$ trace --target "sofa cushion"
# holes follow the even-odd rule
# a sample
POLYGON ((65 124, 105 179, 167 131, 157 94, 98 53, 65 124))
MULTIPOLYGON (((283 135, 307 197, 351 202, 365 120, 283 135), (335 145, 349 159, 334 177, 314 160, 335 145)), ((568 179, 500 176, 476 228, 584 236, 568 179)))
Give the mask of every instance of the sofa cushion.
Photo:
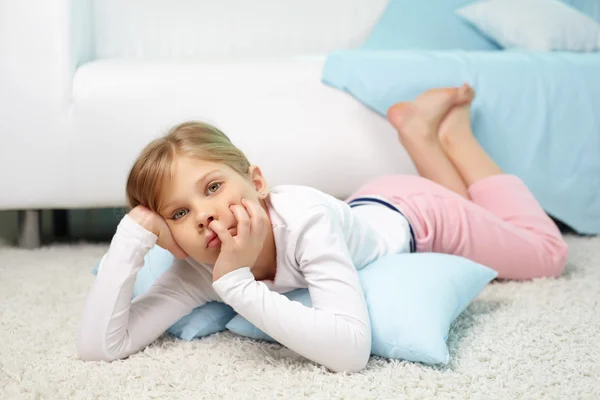
POLYGON ((263 58, 314 55, 321 55, 338 48, 351 48, 363 41, 386 4, 387 0, 306 0, 302 1, 280 0, 264 0, 253 2, 242 0, 196 1, 180 1, 176 2, 139 0, 104 0, 93 2, 93 14, 90 26, 93 31, 95 59, 129 58, 166 61, 185 60, 201 61, 252 60, 263 58))
POLYGON ((70 141, 70 162, 78 168, 70 177, 69 196, 71 202, 86 207, 120 207, 126 204, 124 188, 131 163, 145 144, 164 133, 173 125, 189 119, 206 121, 220 127, 252 162, 260 166, 270 185, 287 184, 309 185, 340 198, 346 198, 368 179, 394 171, 401 173, 415 173, 414 166, 398 142, 393 129, 386 121, 345 94, 323 84, 321 78, 325 57, 273 59, 237 63, 147 63, 130 60, 105 60, 88 63, 77 70, 73 87, 73 103, 69 115, 73 122, 73 136, 70 141), (110 153, 110 163, 105 157, 110 153))

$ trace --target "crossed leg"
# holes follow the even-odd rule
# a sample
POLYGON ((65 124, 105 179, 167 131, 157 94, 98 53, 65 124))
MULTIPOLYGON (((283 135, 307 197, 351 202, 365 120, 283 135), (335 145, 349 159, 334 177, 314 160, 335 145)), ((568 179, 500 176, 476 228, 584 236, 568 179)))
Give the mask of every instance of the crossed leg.
POLYGON ((469 199, 468 188, 474 183, 489 176, 502 173, 501 169, 489 156, 474 137, 470 122, 470 105, 475 94, 469 85, 465 84, 458 88, 444 88, 428 90, 419 96, 412 102, 403 102, 395 104, 389 109, 387 115, 390 122, 398 132, 399 140, 409 153, 419 174, 457 193, 463 197, 469 199))
POLYGON ((460 255, 495 269, 501 278, 516 279, 528 279, 543 276, 557 276, 562 273, 568 254, 568 248, 557 228, 519 177, 504 174, 500 168, 483 149, 474 136, 470 124, 470 105, 475 93, 467 84, 459 88, 446 88, 429 90, 410 102, 397 103, 388 110, 388 119, 398 132, 399 139, 410 155, 420 175, 424 178, 399 176, 379 183, 379 187, 391 192, 390 197, 403 207, 415 229, 418 251, 430 251, 460 255))

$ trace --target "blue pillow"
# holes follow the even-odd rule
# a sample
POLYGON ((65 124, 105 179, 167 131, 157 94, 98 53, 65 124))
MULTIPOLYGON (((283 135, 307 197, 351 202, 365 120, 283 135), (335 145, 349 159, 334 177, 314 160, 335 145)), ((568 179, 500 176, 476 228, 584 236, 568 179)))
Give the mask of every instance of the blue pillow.
MULTIPOLYGON (((219 302, 210 302, 195 309, 189 314, 180 319, 167 330, 168 333, 184 340, 190 340, 207 336, 222 331, 226 330, 226 325, 236 314, 234 310, 227 304, 219 302)), ((170 252, 156 245, 147 253, 144 259, 144 265, 137 275, 133 292, 133 298, 137 297, 148 290, 160 275, 166 271, 172 264, 174 257, 170 252)), ((93 269, 92 273, 97 274, 101 261, 93 269)))
MULTIPOLYGON (((459 256, 434 253, 391 254, 383 257, 360 270, 359 274, 369 312, 372 328, 372 345, 371 354, 382 357, 434 364, 447 364, 449 360, 449 351, 446 343, 451 324, 466 308, 473 300, 498 274, 491 269, 459 256)), ((275 341, 241 316, 237 315, 225 326, 233 332, 251 338, 271 341, 275 341)), ((311 306, 310 296, 307 289, 299 289, 284 295, 307 306, 311 306)))
POLYGON ((453 10, 475 1, 473 0, 391 0, 360 49, 366 50, 423 49, 454 50, 453 49, 494 51, 501 49, 498 45, 456 15, 453 10))
POLYGON ((581 234, 600 234, 600 158, 597 153, 600 146, 600 118, 595 110, 600 110, 600 53, 501 51, 497 52, 435 51, 350 51, 338 50, 328 56, 322 75, 323 83, 348 93, 384 118, 390 105, 400 101, 410 101, 427 89, 446 86, 457 86, 468 81, 477 92, 472 108, 471 120, 474 133, 482 146, 506 173, 520 176, 546 211, 581 234))

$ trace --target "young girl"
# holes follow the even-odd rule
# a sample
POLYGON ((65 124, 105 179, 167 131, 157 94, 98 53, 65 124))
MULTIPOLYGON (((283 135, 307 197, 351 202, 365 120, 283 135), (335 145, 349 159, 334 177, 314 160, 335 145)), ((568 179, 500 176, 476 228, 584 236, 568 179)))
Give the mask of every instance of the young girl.
POLYGON ((518 279, 560 275, 566 263, 567 247, 559 231, 518 177, 504 174, 477 143, 470 129, 470 106, 474 93, 468 86, 429 90, 410 103, 397 103, 388 110, 388 117, 421 176, 390 175, 367 183, 345 202, 309 187, 286 185, 269 189, 262 173, 218 129, 195 121, 181 124, 147 146, 136 161, 127 181, 127 196, 132 210, 121 220, 86 303, 77 344, 80 358, 87 360, 112 360, 126 357, 148 346, 172 325, 195 308, 210 301, 223 301, 274 339, 303 356, 334 371, 360 371, 370 358, 371 326, 357 271, 385 254, 405 252, 438 252, 460 255, 497 270, 499 278, 518 279), (157 243, 177 257, 170 269, 145 293, 130 301, 137 272, 143 267, 144 255, 157 243), (299 288, 309 288, 313 308, 289 300, 281 294, 299 288))

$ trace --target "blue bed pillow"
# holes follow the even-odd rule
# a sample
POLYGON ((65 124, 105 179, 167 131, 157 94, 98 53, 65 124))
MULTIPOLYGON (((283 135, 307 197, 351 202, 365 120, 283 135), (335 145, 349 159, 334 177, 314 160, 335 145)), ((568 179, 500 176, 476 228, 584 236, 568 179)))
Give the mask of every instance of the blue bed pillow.
MULTIPOLYGON (((192 312, 179 320, 166 331, 174 336, 186 340, 191 340, 195 338, 199 338, 226 330, 226 325, 236 314, 234 310, 226 304, 219 302, 210 302, 193 310, 192 312)), ((166 271, 172 264, 174 257, 170 252, 156 245, 147 253, 144 259, 144 265, 138 274, 134 285, 133 298, 137 297, 148 290, 160 275, 166 271)), ((96 275, 102 261, 100 261, 93 269, 93 273, 96 275)))
POLYGON ((360 49, 379 50, 406 49, 427 49, 450 50, 454 49, 495 51, 501 49, 498 45, 456 15, 454 10, 470 3, 475 0, 391 0, 360 49))
MULTIPOLYGON (((382 357, 434 364, 447 364, 449 360, 449 351, 446 343, 451 324, 466 308, 473 300, 498 274, 491 269, 459 256, 431 253, 412 253, 391 255, 383 257, 359 271, 360 278, 368 308, 372 327, 372 347, 371 354, 382 357)), ((271 337, 257 328, 239 314, 226 325, 230 331, 250 338, 274 341, 271 337)), ((311 307, 310 295, 307 289, 300 289, 284 294, 290 299, 311 307)))

